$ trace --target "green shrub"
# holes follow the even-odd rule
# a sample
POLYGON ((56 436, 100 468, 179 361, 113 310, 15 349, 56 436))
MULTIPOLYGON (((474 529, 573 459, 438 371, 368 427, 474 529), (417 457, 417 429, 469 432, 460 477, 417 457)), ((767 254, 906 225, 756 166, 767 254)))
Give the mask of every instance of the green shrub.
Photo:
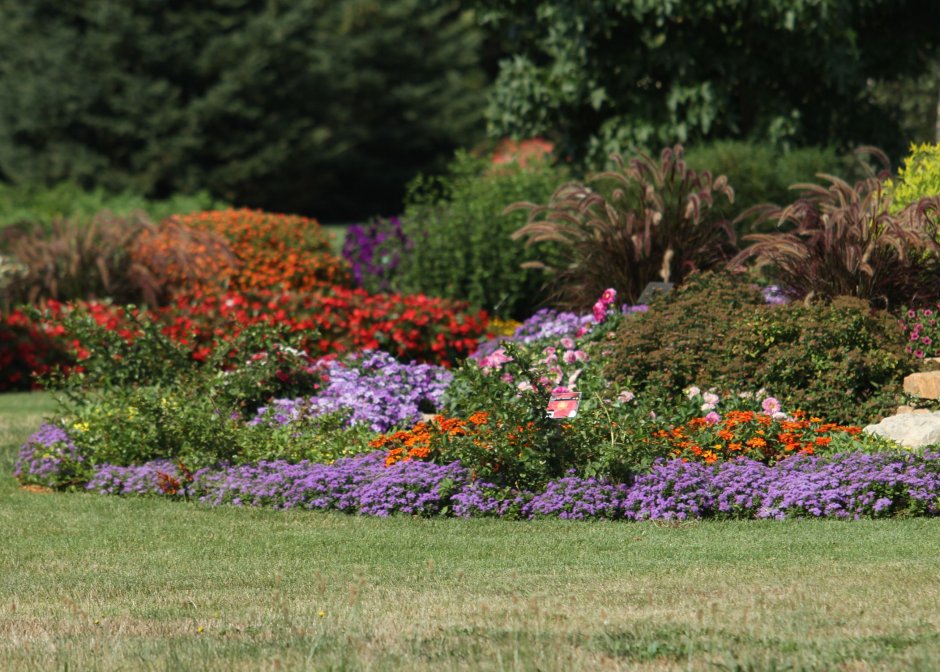
POLYGON ((683 147, 664 149, 658 162, 644 154, 625 163, 619 156, 613 157, 618 169, 591 176, 586 185, 572 181, 557 190, 546 205, 522 203, 513 206, 529 210, 528 222, 513 237, 525 237, 530 244, 552 244, 557 250, 558 262, 543 258, 540 264, 552 273, 553 302, 566 309, 586 310, 607 287, 614 288, 625 301, 635 302, 648 282, 660 279, 679 283, 692 270, 713 267, 734 250, 734 236, 728 221, 715 213, 713 206, 721 197, 732 203, 735 196, 724 175, 714 179, 707 171, 699 173, 688 168, 683 158, 683 147))
POLYGON ((525 318, 544 300, 542 273, 537 270, 521 268, 523 263, 535 259, 521 242, 511 240, 510 235, 524 223, 525 217, 520 213, 504 214, 505 207, 517 201, 544 201, 565 178, 565 170, 543 161, 531 161, 524 167, 516 163, 494 166, 464 153, 459 153, 445 176, 437 179, 419 179, 411 185, 404 216, 404 232, 414 246, 401 264, 393 285, 398 291, 467 300, 500 317, 525 318))
POLYGON ((911 154, 904 159, 903 166, 899 168, 897 178, 886 181, 886 187, 892 197, 891 208, 892 213, 898 213, 925 197, 931 197, 940 196, 940 143, 934 145, 925 143, 920 145, 912 144, 910 148, 911 154))
MULTIPOLYGON (((728 140, 700 144, 689 148, 686 153, 686 162, 697 171, 708 170, 717 175, 726 175, 735 192, 734 205, 719 201, 714 208, 731 221, 750 207, 764 203, 788 203, 793 199, 792 184, 817 181, 816 174, 823 173, 849 178, 856 175, 852 160, 838 155, 834 148, 808 147, 785 151, 768 143, 728 140)), ((736 224, 737 237, 756 232, 766 232, 771 225, 751 228, 746 220, 736 224)))
POLYGON ((35 224, 47 229, 56 219, 89 220, 98 213, 106 210, 115 215, 122 216, 143 212, 153 220, 158 221, 171 215, 228 207, 203 191, 191 195, 177 194, 163 200, 150 200, 130 192, 111 194, 100 188, 86 191, 74 183, 64 182, 51 187, 0 185, 0 229, 13 224, 35 224))
POLYGON ((704 274, 654 301, 650 311, 624 323, 614 334, 605 373, 617 385, 634 385, 638 392, 668 396, 689 386, 714 387, 727 392, 752 391, 763 387, 783 402, 787 409, 801 409, 838 422, 860 422, 887 414, 898 401, 903 377, 914 369, 909 357, 905 356, 896 321, 885 311, 872 311, 864 301, 844 297, 829 303, 764 305, 757 290, 727 275, 704 274))

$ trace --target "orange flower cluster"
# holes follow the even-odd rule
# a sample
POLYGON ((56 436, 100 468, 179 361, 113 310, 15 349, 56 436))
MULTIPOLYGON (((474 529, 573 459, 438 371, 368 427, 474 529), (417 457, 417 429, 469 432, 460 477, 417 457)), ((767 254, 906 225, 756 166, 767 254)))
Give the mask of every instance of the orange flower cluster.
POLYGON ((825 423, 821 418, 815 417, 806 418, 804 413, 797 411, 792 420, 776 420, 769 416, 751 411, 729 411, 719 422, 711 423, 704 417, 695 418, 684 425, 654 433, 654 438, 665 442, 672 450, 672 455, 688 460, 694 460, 712 463, 722 460, 744 457, 769 463, 773 463, 795 453, 813 454, 816 450, 831 444, 833 433, 843 433, 854 436, 861 433, 861 427, 825 423))
POLYGON ((458 418, 450 418, 440 415, 434 416, 430 421, 417 423, 411 430, 403 431, 382 435, 370 442, 372 448, 387 451, 385 463, 389 467, 397 462, 418 459, 424 460, 429 458, 433 449, 439 445, 439 441, 444 440, 448 437, 465 436, 469 433, 479 431, 480 427, 487 425, 489 421, 488 414, 482 410, 473 414, 465 421, 458 418))
POLYGON ((328 238, 316 220, 300 216, 276 214, 247 209, 231 209, 172 216, 161 223, 157 231, 141 237, 134 257, 172 288, 188 292, 199 291, 278 289, 309 290, 330 285, 349 285, 350 279, 347 264, 332 253, 328 238), (178 254, 183 249, 189 257, 178 254))

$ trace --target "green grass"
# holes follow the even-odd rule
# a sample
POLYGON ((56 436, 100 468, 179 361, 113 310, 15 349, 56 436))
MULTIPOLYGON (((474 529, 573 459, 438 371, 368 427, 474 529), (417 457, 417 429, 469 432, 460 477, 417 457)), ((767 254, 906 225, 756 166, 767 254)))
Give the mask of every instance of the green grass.
MULTIPOLYGON (((254 670, 297 669, 324 670, 686 670, 936 670, 940 654, 940 521, 920 519, 855 522, 813 521, 656 524, 373 519, 332 514, 208 508, 193 504, 75 494, 30 493, 19 489, 5 470, 0 486, 0 669, 23 670, 254 670)), ((45 396, 0 395, 0 458, 8 465, 16 446, 51 405, 45 396)))

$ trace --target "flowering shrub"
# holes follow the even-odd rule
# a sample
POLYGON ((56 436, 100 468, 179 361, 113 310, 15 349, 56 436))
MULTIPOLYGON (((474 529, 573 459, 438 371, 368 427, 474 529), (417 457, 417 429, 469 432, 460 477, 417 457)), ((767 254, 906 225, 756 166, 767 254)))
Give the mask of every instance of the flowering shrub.
POLYGON ((85 488, 103 494, 187 497, 210 505, 263 506, 341 511, 380 516, 402 513, 412 515, 491 516, 513 518, 555 517, 576 519, 603 518, 626 520, 678 520, 709 517, 770 519, 824 517, 847 519, 940 514, 940 453, 842 453, 829 458, 801 454, 771 466, 746 458, 712 465, 676 460, 662 461, 627 485, 567 474, 536 490, 507 490, 473 477, 469 470, 458 464, 439 465, 416 460, 398 462, 386 468, 386 454, 377 452, 341 460, 331 465, 274 461, 238 466, 223 465, 188 473, 178 463, 159 461, 131 467, 99 466, 85 488))
POLYGON ((182 297, 173 305, 158 311, 169 333, 181 341, 193 344, 195 354, 201 348, 211 348, 217 339, 224 340, 231 333, 251 324, 283 324, 291 330, 308 335, 303 347, 314 356, 368 349, 381 349, 404 361, 414 360, 450 366, 473 352, 487 325, 487 315, 483 312, 470 313, 465 303, 416 295, 382 294, 372 295, 364 291, 336 287, 327 291, 302 293, 260 291, 246 294, 204 295, 182 297))
POLYGON ((800 453, 811 454, 830 445, 834 434, 843 433, 853 437, 861 433, 861 428, 828 423, 817 417, 808 417, 798 411, 792 418, 782 413, 777 399, 769 398, 764 401, 765 412, 731 411, 721 415, 714 411, 669 430, 659 430, 653 436, 669 445, 673 455, 683 459, 708 463, 744 457, 769 464, 777 462, 791 455, 800 453))
POLYGON ((940 325, 937 320, 940 315, 940 303, 936 307, 931 308, 909 309, 899 321, 899 327, 906 343, 905 351, 918 359, 940 356, 940 325))
MULTIPOLYGON (((131 322, 136 318, 153 320, 176 349, 182 348, 192 360, 206 361, 217 348, 230 346, 247 328, 281 330, 297 335, 297 345, 313 357, 366 349, 380 349, 400 359, 451 366, 474 351, 489 322, 485 312, 468 312, 466 304, 421 296, 395 295, 371 295, 364 291, 335 288, 330 291, 305 294, 264 291, 249 294, 229 293, 219 296, 204 294, 181 296, 170 306, 129 312, 108 302, 82 301, 71 303, 45 302, 39 319, 15 309, 0 320, 0 389, 27 389, 34 384, 30 376, 63 367, 67 370, 90 354, 89 346, 65 328, 86 314, 96 326, 129 343, 141 335, 131 322)), ((120 345, 116 339, 100 334, 93 339, 98 344, 120 345)), ((166 369, 166 362, 156 355, 150 363, 154 371, 166 369)), ((118 368, 123 364, 110 352, 98 354, 110 357, 118 368)))
MULTIPOLYGON (((348 270, 344 262, 332 254, 328 238, 315 220, 300 216, 276 214, 246 209, 229 209, 172 216, 164 221, 158 234, 145 242, 147 247, 142 254, 151 259, 164 257, 177 242, 181 232, 189 230, 210 232, 226 240, 237 262, 237 272, 233 273, 231 268, 222 257, 209 253, 212 248, 206 247, 207 259, 214 262, 213 268, 222 274, 229 273, 228 281, 229 289, 239 291, 266 289, 289 289, 305 291, 324 286, 348 283, 348 270)), ((183 279, 189 271, 170 264, 167 270, 166 280, 183 279)), ((198 288, 184 286, 178 288, 184 293, 198 288)))
POLYGON ((45 327, 36 323, 21 310, 15 309, 5 315, 0 315, 0 391, 21 390, 33 389, 39 386, 36 377, 48 374, 51 370, 68 365, 71 360, 68 343, 64 336, 64 327, 49 325, 45 327))
POLYGON ((363 424, 377 432, 385 432, 394 427, 414 423, 420 420, 422 411, 435 411, 440 408, 445 390, 453 376, 446 369, 426 364, 402 364, 386 353, 379 351, 365 351, 340 360, 323 361, 317 367, 322 377, 321 390, 317 395, 307 398, 274 400, 270 406, 260 408, 251 424, 288 424, 305 416, 314 417, 346 410, 348 425, 363 424))

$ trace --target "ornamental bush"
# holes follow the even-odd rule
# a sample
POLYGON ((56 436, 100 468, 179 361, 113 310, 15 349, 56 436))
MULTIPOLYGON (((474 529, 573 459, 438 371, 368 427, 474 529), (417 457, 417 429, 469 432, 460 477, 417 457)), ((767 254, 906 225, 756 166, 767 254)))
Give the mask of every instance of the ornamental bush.
MULTIPOLYGON (((277 214, 247 209, 229 209, 174 216, 164 221, 158 234, 142 241, 142 247, 137 253, 143 264, 149 262, 165 270, 164 281, 168 283, 178 282, 178 291, 187 292, 199 290, 199 286, 189 286, 183 281, 188 270, 176 264, 165 265, 159 261, 168 249, 178 245, 182 234, 188 229, 213 233, 227 241, 235 260, 234 267, 227 262, 227 257, 221 256, 214 271, 221 276, 220 285, 234 291, 281 289, 305 291, 330 285, 348 285, 350 281, 345 262, 333 255, 328 237, 316 220, 301 216, 277 214)), ((196 244, 206 246, 206 242, 197 240, 196 244)))
POLYGON ((913 370, 914 364, 906 354, 896 321, 885 311, 872 310, 865 301, 844 297, 828 302, 764 305, 760 292, 730 275, 703 275, 655 301, 647 313, 636 315, 614 332, 605 373, 615 383, 634 385, 639 390, 658 390, 668 394, 691 385, 712 386, 727 391, 766 388, 789 408, 802 410, 839 422, 857 422, 887 415, 899 399, 903 377, 913 370))
POLYGON ((898 170, 897 178, 886 181, 886 187, 891 195, 891 211, 898 214, 908 206, 917 202, 922 198, 940 196, 940 143, 936 144, 924 143, 920 145, 912 144, 910 148, 910 154, 904 159, 903 164, 898 170))
MULTIPOLYGON (((686 162, 697 171, 710 170, 716 175, 726 175, 735 192, 734 204, 729 204, 722 200, 717 201, 714 209, 729 220, 734 220, 738 214, 753 206, 763 203, 787 203, 794 197, 789 185, 799 183, 816 182, 818 173, 849 177, 854 175, 854 169, 849 159, 840 157, 832 147, 805 147, 786 151, 769 143, 735 140, 723 140, 692 145, 686 153, 686 162)), ((767 227, 752 229, 748 220, 736 222, 736 237, 756 232, 766 232, 767 227)))
POLYGON ((522 242, 511 240, 511 234, 525 222, 524 214, 503 212, 506 207, 517 201, 544 202, 565 178, 566 170, 540 159, 529 160, 524 167, 518 161, 494 166, 483 160, 461 152, 450 166, 448 174, 436 179, 420 179, 413 183, 406 200, 404 230, 413 247, 397 271, 393 286, 400 291, 465 300, 497 316, 525 319, 545 300, 542 274, 538 270, 522 268, 522 264, 535 258, 522 242))

